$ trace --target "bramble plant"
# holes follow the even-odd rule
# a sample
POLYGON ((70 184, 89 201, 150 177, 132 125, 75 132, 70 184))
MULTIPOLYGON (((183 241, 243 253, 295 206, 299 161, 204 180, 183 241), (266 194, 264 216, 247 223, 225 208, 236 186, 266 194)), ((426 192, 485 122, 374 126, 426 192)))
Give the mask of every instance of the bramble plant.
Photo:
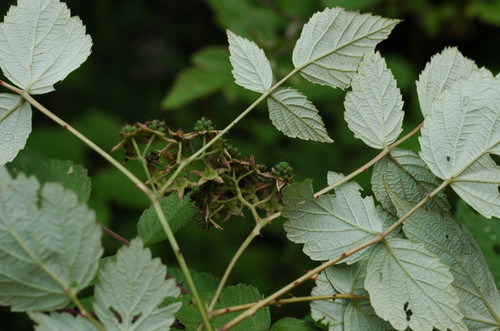
POLYGON ((431 58, 415 84, 424 121, 401 139, 404 101, 384 58, 375 48, 400 21, 331 7, 313 15, 303 27, 292 53, 294 69, 282 78, 274 77, 270 61, 255 43, 227 30, 232 71, 236 84, 261 95, 222 130, 203 116, 189 132, 169 127, 173 124, 159 119, 124 125, 119 133, 121 141, 114 149, 124 149, 125 160, 118 161, 32 97, 54 91, 54 85, 80 66, 90 54, 92 42, 79 18, 72 17, 66 5, 56 0, 21 0, 11 7, 0 26, 0 66, 9 83, 2 79, 0 85, 12 93, 0 93, 0 305, 28 314, 39 330, 161 330, 172 327, 191 330, 203 329, 340 330, 498 330, 500 326, 500 295, 480 249, 465 225, 454 217, 443 190, 449 186, 471 207, 487 218, 500 217, 500 170, 492 155, 500 156, 500 78, 462 55, 457 48, 446 48, 431 58), (293 167, 284 160, 271 167, 240 151, 224 136, 261 102, 267 101, 271 121, 284 135, 317 143, 333 143, 315 106, 299 90, 283 86, 294 73, 313 83, 340 89, 350 88, 345 97, 345 121, 355 136, 381 153, 347 176, 332 171, 327 174, 328 186, 315 192, 310 180, 295 183, 293 167), (137 222, 138 237, 125 244, 114 256, 102 259, 101 232, 116 235, 109 229, 97 223, 94 212, 86 205, 90 194, 90 181, 84 168, 67 161, 48 160, 44 165, 19 171, 5 168, 24 147, 31 130, 31 108, 35 108, 68 131, 123 173, 152 203, 137 222), (227 287, 228 278, 237 261, 261 230, 282 215, 288 240, 304 245, 304 253, 319 265, 265 298, 255 287, 243 284, 227 287), (197 219, 201 228, 221 228, 234 214, 253 218, 255 226, 235 253, 220 280, 189 269, 174 233, 187 223, 197 219), (277 320, 271 328, 270 305, 310 302, 311 318, 308 322, 292 318, 277 320), (148 246, 165 240, 169 243, 179 265, 166 268, 158 258, 152 258, 148 246), (373 165, 371 187, 376 198, 361 195, 361 186, 352 180, 373 165), (292 289, 312 278, 317 283, 309 297, 282 298, 292 289), (420 153, 397 148, 400 143, 420 132, 420 153), (125 165, 137 161, 144 170, 144 179, 137 178, 125 165), (82 300, 81 291, 91 289, 94 294, 82 300))

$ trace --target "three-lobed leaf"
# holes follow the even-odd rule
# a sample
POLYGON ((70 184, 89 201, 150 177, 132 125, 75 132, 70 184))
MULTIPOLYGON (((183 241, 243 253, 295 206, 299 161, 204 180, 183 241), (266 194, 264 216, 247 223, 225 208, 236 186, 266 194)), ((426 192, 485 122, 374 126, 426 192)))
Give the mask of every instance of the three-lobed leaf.
POLYGON ((468 77, 455 82, 452 87, 444 91, 433 103, 431 113, 426 117, 419 140, 421 147, 420 155, 435 175, 440 178, 449 182, 456 193, 476 210, 486 217, 500 217, 500 168, 491 157, 489 153, 500 155, 500 80, 494 78, 488 70, 481 69, 473 72, 468 77))
POLYGON ((109 261, 99 270, 99 281, 95 288, 95 297, 94 308, 99 319, 107 330, 151 330, 168 329, 175 320, 174 314, 180 309, 181 303, 176 302, 164 307, 158 307, 168 297, 178 297, 180 293, 174 279, 165 279, 167 270, 158 258, 153 259, 149 250, 144 248, 141 239, 133 239, 129 245, 118 250, 116 261, 109 261))
POLYGON ((50 92, 54 90, 53 85, 64 78, 83 63, 90 54, 92 43, 90 36, 85 34, 85 28, 78 17, 71 17, 70 12, 66 5, 57 0, 19 0, 17 6, 11 6, 4 20, 0 25, 0 66, 5 76, 21 89, 26 90, 31 94, 41 94, 50 92))
MULTIPOLYGON (((336 188, 335 195, 326 195, 315 199, 310 180, 305 182, 288 186, 284 191, 283 196, 284 207, 283 216, 287 218, 284 227, 290 240, 297 243, 304 243, 304 251, 312 260, 328 260, 338 256, 350 249, 372 238, 382 231, 382 223, 379 218, 372 197, 362 198, 360 192, 361 187, 355 182, 348 182, 336 188)), ((369 249, 364 250, 346 258, 343 262, 352 263, 362 258, 368 253, 369 249)), ((329 172, 329 182, 337 181, 343 176, 329 172)))
POLYGON ((333 142, 329 136, 322 120, 316 108, 303 94, 296 90, 291 88, 279 88, 272 93, 268 98, 269 115, 271 120, 275 127, 289 137, 322 142, 333 142))
POLYGON ((409 327, 414 330, 431 331, 435 328, 439 329, 466 330, 466 325, 462 322, 463 314, 459 307, 459 298, 455 290, 452 286, 453 277, 449 270, 449 267, 442 263, 439 258, 427 250, 423 244, 417 244, 405 239, 391 238, 376 246, 368 261, 365 287, 369 293, 371 303, 379 317, 390 322, 393 327, 398 330, 404 330, 409 327))
POLYGON ((0 165, 1 167, 8 162, 12 161, 17 155, 20 150, 24 148, 29 135, 31 132, 31 123, 32 113, 30 104, 26 102, 22 101, 21 97, 13 94, 0 93, 0 165))
POLYGON ((300 70, 300 74, 313 83, 344 89, 350 86, 352 78, 357 71, 360 62, 365 54, 373 52, 376 45, 387 37, 399 21, 366 14, 348 11, 338 8, 328 8, 321 12, 314 14, 304 26, 300 37, 293 51, 293 65, 300 70))
POLYGON ((385 60, 381 56, 377 51, 375 54, 365 54, 363 60, 359 66, 358 72, 354 77, 352 81, 352 91, 348 92, 345 98, 344 104, 345 108, 345 119, 350 129, 355 133, 355 137, 360 138, 363 142, 369 146, 377 149, 381 149, 385 148, 395 141, 401 132, 404 114, 402 110, 403 104, 401 93, 397 87, 395 78, 387 67, 385 60))
POLYGON ((100 240, 101 232, 96 223, 94 213, 85 205, 79 202, 75 194, 56 183, 47 183, 41 189, 39 182, 33 177, 28 178, 20 173, 16 179, 12 178, 4 167, 0 167, 0 261, 0 304, 11 306, 12 311, 39 310, 49 310, 63 308, 70 300, 69 294, 74 295, 89 284, 95 274, 102 251, 100 240))
POLYGON ((269 61, 262 50, 255 43, 237 35, 227 29, 228 41, 229 41, 230 61, 233 68, 232 72, 237 84, 245 88, 256 92, 263 93, 271 87, 272 83, 272 70, 269 61))

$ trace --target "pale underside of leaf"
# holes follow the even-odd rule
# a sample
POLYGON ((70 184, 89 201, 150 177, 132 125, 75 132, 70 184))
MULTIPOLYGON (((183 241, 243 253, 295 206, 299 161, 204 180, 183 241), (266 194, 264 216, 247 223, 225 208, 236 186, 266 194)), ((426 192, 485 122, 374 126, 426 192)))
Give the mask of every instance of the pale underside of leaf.
POLYGON ((92 42, 90 36, 85 34, 85 28, 78 17, 70 17, 70 12, 66 5, 56 0, 19 0, 17 6, 12 6, 5 17, 4 22, 0 24, 0 65, 6 77, 16 85, 32 94, 41 94, 50 92, 54 90, 54 84, 62 80, 70 73, 81 65, 87 58, 91 51, 92 42))
MULTIPOLYGON (((313 301, 310 303, 312 319, 318 321, 327 326, 329 331, 340 331, 344 330, 343 325, 344 313, 349 301, 343 299, 339 299, 335 300, 325 300, 313 301)), ((316 280, 316 286, 312 290, 311 295, 333 295, 338 293, 332 285, 323 271, 318 276, 316 280)))
POLYGON ((403 229, 408 238, 413 241, 424 243, 429 250, 439 256, 440 260, 450 267, 450 271, 454 277, 453 284, 460 299, 460 304, 464 313, 464 321, 470 330, 497 330, 500 326, 500 301, 494 280, 479 247, 465 225, 456 221, 450 217, 430 210, 422 209, 412 215, 404 224, 403 229))
POLYGON ((447 47, 440 53, 434 55, 421 73, 416 83, 417 88, 417 92, 421 110, 425 118, 432 110, 432 105, 435 99, 445 90, 451 87, 457 80, 468 77, 472 71, 477 70, 477 65, 471 60, 463 56, 456 47, 447 47))
POLYGON ((30 104, 22 101, 20 96, 2 93, 0 97, 0 166, 1 166, 13 160, 17 155, 20 150, 24 148, 32 127, 31 121, 32 113, 30 104))
POLYGON ((124 247, 118 251, 116 262, 109 260, 99 273, 99 282, 95 289, 95 298, 94 307, 97 315, 107 330, 153 330, 168 329, 175 319, 174 314, 180 307, 181 303, 177 302, 161 308, 158 306, 168 297, 177 297, 181 291, 176 287, 174 279, 165 279, 166 269, 159 259, 152 259, 150 251, 144 248, 141 239, 133 239, 128 247, 124 247), (118 313, 121 320, 118 320, 113 311, 118 313))
POLYGON ((300 70, 300 74, 313 83, 344 89, 350 85, 353 75, 357 72, 358 66, 364 54, 373 52, 376 45, 387 37, 399 20, 388 19, 373 15, 347 11, 338 8, 328 8, 321 12, 314 14, 304 26, 300 37, 293 51, 293 65, 300 70))
POLYGON ((484 216, 489 218, 493 216, 500 217, 500 194, 498 190, 500 183, 500 167, 490 158, 489 153, 500 155, 500 80, 495 80, 488 71, 482 69, 473 72, 469 77, 456 82, 451 88, 444 91, 434 103, 432 113, 426 118, 420 139, 421 151, 420 155, 435 175, 442 179, 449 180, 453 189, 469 204, 484 216))
MULTIPOLYGON (((441 184, 440 180, 436 178, 426 165, 424 161, 415 153, 411 151, 394 148, 390 154, 375 164, 371 180, 373 190, 376 198, 384 208, 395 215, 401 216, 404 214, 395 202, 391 198, 391 192, 414 205, 423 199, 441 184)), ((429 201, 425 206, 425 208, 444 211, 448 211, 450 207, 444 192, 440 192, 429 201)))
POLYGON ((384 59, 377 52, 370 55, 366 54, 359 67, 359 71, 354 77, 352 81, 352 91, 348 92, 344 102, 345 110, 345 118, 351 131, 355 132, 355 137, 359 138, 366 144, 371 147, 378 149, 382 149, 394 142, 402 131, 402 123, 404 115, 402 110, 403 106, 402 96, 396 85, 396 81, 391 72, 387 67, 384 59))
POLYGON ((369 293, 371 302, 378 316, 390 322, 392 326, 398 330, 404 330, 409 327, 413 330, 431 331, 434 327, 443 330, 449 329, 456 330, 467 330, 466 325, 462 322, 463 314, 459 308, 459 298, 451 284, 453 279, 448 267, 441 262, 436 256, 427 250, 423 244, 414 243, 404 239, 392 238, 375 248, 368 262, 365 286, 369 293))
POLYGON ((228 41, 229 41, 230 61, 233 67, 233 75, 237 84, 245 88, 256 92, 263 93, 271 87, 272 83, 272 70, 269 61, 262 50, 253 42, 239 36, 227 29, 228 41))
POLYGON ((75 317, 73 315, 66 313, 54 313, 48 314, 33 312, 28 312, 28 316, 36 323, 35 330, 38 331, 48 331, 67 330, 71 327, 71 331, 96 331, 97 329, 89 320, 79 315, 75 317))
POLYGON ((38 310, 50 310, 64 307, 70 300, 68 293, 75 293, 87 286, 95 274, 102 251, 100 240, 101 232, 96 223, 94 213, 85 205, 79 203, 75 194, 56 183, 46 183, 41 190, 38 181, 33 177, 26 178, 22 173, 16 179, 12 179, 4 167, 0 167, 0 258, 3 262, 0 266, 0 304, 10 306, 13 311, 38 310))
MULTIPOLYGON (((353 182, 346 183, 335 189, 336 195, 328 195, 318 198, 314 198, 310 182, 306 182, 290 186, 284 191, 283 199, 284 203, 283 216, 289 219, 284 223, 284 227, 290 240, 297 243, 304 243, 304 251, 312 260, 327 260, 338 256, 350 249, 372 238, 382 230, 382 224, 378 217, 372 198, 368 197, 362 198, 359 191, 361 189, 359 185, 353 182)), ((345 258, 342 262, 353 263, 365 257, 369 252, 369 248, 345 258)))
POLYGON ((322 120, 313 104, 302 94, 296 90, 289 88, 279 88, 272 93, 268 98, 269 115, 271 120, 275 127, 289 137, 328 143, 333 142, 329 136, 322 120))

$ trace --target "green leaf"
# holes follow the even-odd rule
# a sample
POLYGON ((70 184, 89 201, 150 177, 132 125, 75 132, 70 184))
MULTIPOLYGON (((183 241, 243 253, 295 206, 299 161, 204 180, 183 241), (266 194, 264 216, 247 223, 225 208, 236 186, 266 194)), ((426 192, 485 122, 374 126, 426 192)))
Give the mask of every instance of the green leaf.
MULTIPOLYGON (((257 302, 264 297, 259 293, 258 289, 252 286, 243 284, 238 284, 240 285, 225 287, 221 294, 219 300, 213 309, 221 309, 243 304, 257 302)), ((269 307, 264 307, 254 315, 244 320, 231 329, 236 331, 257 330, 268 330, 271 321, 269 307)), ((186 326, 186 330, 195 330, 200 322, 199 314, 192 301, 176 315, 182 324, 186 326)), ((232 312, 216 317, 213 321, 214 327, 219 328, 237 316, 241 312, 232 312)), ((206 291, 200 293, 203 302, 208 304, 213 296, 214 291, 206 291)))
POLYGON ((326 131, 324 124, 315 107, 306 97, 295 89, 287 88, 279 88, 272 93, 268 99, 269 114, 271 120, 275 127, 289 137, 322 142, 333 142, 326 131))
POLYGON ((310 322, 295 318, 290 317, 286 317, 279 320, 272 325, 270 331, 319 331, 319 329, 310 322))
POLYGON ((192 60, 194 66, 183 71, 179 74, 169 92, 162 102, 163 109, 171 109, 178 108, 196 99, 210 94, 222 88, 228 83, 233 84, 231 73, 231 67, 228 59, 229 55, 227 48, 217 47, 207 47, 194 54, 192 60))
POLYGON ((107 330, 152 330, 167 329, 171 326, 175 319, 174 315, 180 307, 182 303, 176 302, 164 307, 158 308, 166 297, 178 297, 180 293, 174 279, 165 280, 166 268, 158 258, 152 259, 149 249, 144 249, 141 239, 133 239, 129 245, 118 250, 116 262, 108 261, 99 274, 99 282, 95 288, 95 300, 94 305, 95 311, 101 322, 107 330), (114 314, 119 314, 120 319, 114 314))
POLYGON ((346 11, 341 8, 328 8, 313 15, 304 27, 293 51, 293 61, 295 68, 299 69, 302 76, 314 83, 344 89, 350 86, 352 78, 357 71, 360 62, 365 54, 373 52, 376 45, 387 37, 399 20, 387 19, 377 16, 346 11))
POLYGON ((364 260, 357 263, 350 265, 339 265, 331 267, 325 270, 325 276, 338 293, 349 293, 364 296, 368 296, 367 292, 364 287, 364 282, 366 275, 366 261, 364 260))
POLYGON ((404 330, 409 327, 414 330, 431 330, 435 328, 443 330, 449 329, 456 330, 467 330, 462 320, 463 314, 459 308, 459 298, 451 284, 453 279, 448 266, 444 265, 436 256, 427 250, 423 244, 418 244, 404 239, 392 238, 376 246, 368 261, 365 288, 369 291, 371 303, 377 313, 383 320, 388 320, 395 329, 404 330))
POLYGON ((11 6, 0 27, 0 66, 5 76, 21 89, 26 90, 31 94, 44 94, 54 90, 53 85, 62 80, 70 73, 81 65, 91 53, 92 42, 90 36, 85 34, 85 28, 78 17, 70 17, 70 12, 66 5, 56 0, 18 0, 17 6, 11 6))
POLYGON ((459 201, 457 204, 455 217, 459 220, 465 223, 472 234, 475 238, 477 243, 481 249, 489 267, 489 269, 493 275, 497 285, 500 289, 500 244, 498 239, 500 238, 500 227, 496 226, 496 222, 500 221, 499 219, 490 220, 483 217, 473 210, 463 201, 459 201))
POLYGON ((345 109, 345 118, 351 131, 355 132, 355 137, 360 139, 369 146, 378 149, 383 149, 394 142, 402 131, 402 123, 404 115, 402 110, 403 106, 402 96, 396 85, 396 81, 387 66, 385 61, 377 51, 375 54, 366 54, 363 60, 359 66, 358 74, 355 75, 352 81, 352 90, 347 93, 344 103, 345 109))
POLYGON ((256 92, 263 93, 271 87, 273 78, 271 66, 262 49, 261 49, 253 42, 239 36, 228 30, 227 31, 230 55, 230 61, 233 68, 232 73, 237 84, 245 88, 256 92))
POLYGON ((28 316, 36 323, 35 330, 38 331, 47 331, 68 330, 69 327, 73 331, 96 331, 97 329, 89 320, 79 315, 75 317, 70 314, 66 313, 56 313, 46 314, 42 313, 28 312, 28 316))
MULTIPOLYGON (((317 300, 310 303, 312 318, 321 323, 328 326, 328 330, 343 331, 343 319, 345 310, 349 302, 345 299, 333 299, 331 300, 317 300)), ((311 296, 330 295, 334 296, 337 292, 328 278, 328 271, 325 270, 319 274, 316 280, 316 286, 312 289, 311 296)))
POLYGON ((441 214, 427 209, 418 209, 404 224, 403 229, 408 238, 413 241, 425 244, 428 249, 439 257, 441 261, 450 267, 450 271, 454 278, 453 283, 460 299, 460 304, 465 316, 464 321, 470 330, 497 330, 500 326, 500 300, 495 283, 479 247, 463 223, 459 223, 447 214, 441 214))
POLYGON ((15 158, 20 150, 24 148, 27 140, 31 132, 32 127, 31 120, 32 116, 31 107, 29 103, 22 101, 21 97, 13 94, 0 93, 0 130, 2 139, 0 141, 0 167, 11 161, 15 158))
MULTIPOLYGON (((184 226, 198 214, 194 207, 194 203, 190 201, 189 197, 185 197, 181 203, 176 194, 172 194, 160 200, 161 208, 163 211, 173 233, 176 232, 184 226)), ((166 239, 166 235, 160 222, 153 206, 148 207, 140 217, 137 226, 138 234, 144 242, 144 246, 149 246, 155 243, 162 241, 166 239)))
POLYGON ((478 69, 475 63, 461 54, 456 47, 447 47, 440 53, 433 56, 421 73, 416 83, 417 88, 417 92, 421 110, 424 117, 432 112, 434 102, 442 92, 450 88, 456 81, 469 76, 471 72, 478 69))
MULTIPOLYGON (((348 182, 336 188, 335 195, 326 195, 318 198, 314 198, 311 182, 307 181, 289 186, 284 190, 283 197, 284 206, 283 215, 287 219, 283 225, 289 239, 296 243, 304 243, 304 253, 314 260, 324 261, 338 256, 350 249, 372 238, 382 231, 382 224, 378 217, 372 197, 362 198, 360 192, 361 187, 355 182, 348 182)), ((341 260, 348 263, 354 263, 368 254, 369 248, 341 260)), ((329 182, 334 181, 342 176, 329 172, 329 182)))
POLYGON ((20 169, 18 170, 28 175, 33 175, 37 177, 38 181, 42 184, 49 182, 59 182, 63 187, 76 193, 80 202, 87 202, 90 196, 91 188, 91 181, 87 174, 87 170, 81 165, 76 165, 71 161, 66 161, 51 159, 48 159, 33 163, 28 164, 20 169))
MULTIPOLYGON (((418 155, 411 151, 396 148, 392 150, 390 154, 375 164, 371 179, 372 189, 377 199, 384 208, 395 215, 402 216, 406 211, 406 207, 398 205, 392 196, 402 197, 411 204, 415 205, 440 185, 441 181, 434 176, 425 163, 418 155)), ((423 207, 444 212, 449 211, 450 207, 444 192, 440 192, 423 207)))
POLYGON ((20 173, 16 179, 12 178, 4 167, 0 167, 0 258, 0 305, 11 306, 12 311, 41 310, 50 310, 62 308, 70 302, 69 293, 74 295, 89 284, 95 274, 102 251, 100 240, 101 232, 95 221, 95 215, 86 205, 79 203, 76 194, 55 183, 47 183, 40 190, 40 183, 33 177, 28 178, 20 173))
POLYGON ((490 152, 500 156, 500 80, 494 79, 489 71, 482 69, 474 72, 467 78, 457 81, 452 87, 445 91, 434 101, 432 112, 426 117, 420 139, 421 151, 420 155, 435 175, 444 180, 449 181, 455 192, 470 205, 485 217, 500 217, 500 168, 490 156, 490 152))

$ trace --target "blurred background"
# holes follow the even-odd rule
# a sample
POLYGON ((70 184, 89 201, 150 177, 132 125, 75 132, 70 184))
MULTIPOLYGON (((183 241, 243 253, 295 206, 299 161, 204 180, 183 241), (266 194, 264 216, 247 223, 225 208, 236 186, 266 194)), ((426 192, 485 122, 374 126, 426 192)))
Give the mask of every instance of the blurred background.
MULTIPOLYGON (((258 97, 257 93, 247 91, 233 83, 227 49, 226 28, 257 43, 272 62, 275 79, 283 77, 292 69, 291 54, 302 27, 312 14, 327 7, 337 6, 403 20, 378 48, 395 75, 405 100, 405 134, 422 121, 415 90, 415 81, 430 57, 447 46, 457 46, 462 53, 496 74, 500 67, 500 0, 292 0, 147 0, 67 0, 67 4, 73 15, 80 16, 93 40, 93 52, 87 61, 63 82, 56 84, 56 92, 37 97, 40 102, 109 151, 119 140, 118 131, 123 124, 163 118, 170 127, 190 131, 199 117, 208 116, 220 130, 258 97)), ((297 75, 289 80, 288 85, 300 90, 316 105, 334 143, 326 144, 288 139, 274 128, 262 104, 232 130, 227 138, 245 154, 252 154, 258 162, 273 165, 284 159, 291 164, 296 175, 295 182, 312 177, 316 191, 326 185, 326 172, 331 170, 348 174, 378 154, 354 138, 343 119, 343 91, 314 85, 297 75)), ((99 221, 129 240, 137 235, 136 223, 143 210, 149 206, 147 199, 124 177, 76 139, 35 111, 33 130, 26 147, 19 155, 14 166, 37 162, 44 158, 71 160, 86 167, 92 180, 91 207, 96 211, 99 221)), ((302 248, 287 241, 281 225, 281 219, 269 226, 241 258, 229 281, 233 284, 241 282, 257 286, 266 296, 315 265, 300 252, 302 248)), ((253 220, 235 217, 223 225, 224 231, 198 229, 194 223, 178 232, 180 244, 191 268, 221 276, 231 256, 253 226, 253 220)), ((500 223, 479 217, 449 191, 450 198, 456 202, 457 216, 471 225, 471 230, 478 238, 494 273, 500 278, 500 223)), ((32 324, 21 314, 10 314, 4 308, 0 313, 1 329, 22 330, 32 324)), ((308 311, 308 304, 281 307, 276 315, 305 316, 308 311)), ((170 265, 176 265, 167 243, 152 246, 154 253, 170 265)), ((107 255, 114 254, 121 244, 105 235, 103 240, 107 255)), ((370 171, 356 178, 369 195, 370 171)), ((307 295, 314 284, 310 282, 295 290, 292 295, 307 295)), ((415 136, 400 147, 419 150, 415 136)), ((2 0, 0 4, 0 13, 5 13, 14 0, 2 0)), ((128 165, 142 177, 142 173, 130 161, 128 165)), ((117 151, 114 156, 123 161, 123 155, 117 151)))

